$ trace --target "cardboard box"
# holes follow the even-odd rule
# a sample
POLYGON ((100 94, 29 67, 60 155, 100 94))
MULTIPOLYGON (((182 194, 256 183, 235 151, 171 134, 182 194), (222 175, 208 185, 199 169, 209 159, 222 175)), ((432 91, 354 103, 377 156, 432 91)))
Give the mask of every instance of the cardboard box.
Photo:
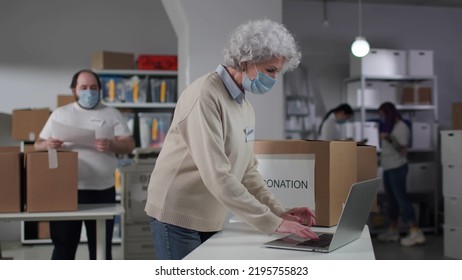
POLYGON ((457 130, 462 129, 462 102, 458 103, 453 103, 452 106, 452 129, 457 130))
POLYGON ((58 95, 57 98, 57 107, 59 107, 75 102, 75 99, 73 95, 58 95))
POLYGON ((0 213, 6 213, 21 212, 21 178, 22 158, 19 147, 0 147, 0 213))
POLYGON ((77 156, 77 152, 70 152, 60 151, 57 153, 58 163, 58 168, 49 169, 48 152, 31 152, 26 154, 26 212, 32 212, 72 211, 77 210, 77 185, 78 175, 77 171, 78 165, 77 156))
MULTIPOLYGON (((377 151, 375 146, 364 145, 358 144, 357 147, 357 182, 359 182, 372 179, 377 178, 378 170, 378 164, 377 151)), ((377 203, 377 199, 375 199, 372 206, 372 212, 378 212, 377 203)))
POLYGON ((43 221, 37 223, 38 231, 38 239, 50 239, 50 231, 49 222, 43 221))
POLYGON ((294 140, 270 140, 266 141, 255 141, 254 151, 259 161, 259 169, 268 186, 283 203, 286 208, 305 206, 309 207, 316 212, 318 226, 335 226, 338 222, 345 201, 352 184, 357 181, 357 171, 356 167, 357 161, 356 143, 352 141, 316 141, 294 140))
POLYGON ((403 89, 402 100, 402 104, 414 104, 427 105, 431 105, 432 103, 432 89, 429 87, 422 87, 418 88, 417 92, 414 91, 414 88, 410 87, 404 87, 403 89))
POLYGON ((92 54, 92 69, 133 69, 134 67, 135 57, 133 53, 112 52, 108 51, 102 51, 98 52, 92 54))
POLYGON ((178 62, 177 61, 177 56, 175 55, 139 55, 137 60, 138 68, 138 69, 145 70, 171 70, 176 71, 177 69, 178 62))
POLYGON ((43 108, 41 109, 19 109, 13 110, 12 117, 12 139, 20 141, 34 141, 38 138, 41 131, 43 127, 48 119, 51 111, 47 108, 43 108))

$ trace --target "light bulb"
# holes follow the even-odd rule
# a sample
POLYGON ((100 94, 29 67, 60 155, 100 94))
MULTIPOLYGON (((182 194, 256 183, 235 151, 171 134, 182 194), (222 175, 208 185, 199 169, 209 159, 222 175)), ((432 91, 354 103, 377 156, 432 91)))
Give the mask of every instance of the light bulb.
POLYGON ((355 57, 363 57, 369 53, 370 48, 369 44, 365 38, 360 36, 358 36, 351 46, 351 51, 355 57))

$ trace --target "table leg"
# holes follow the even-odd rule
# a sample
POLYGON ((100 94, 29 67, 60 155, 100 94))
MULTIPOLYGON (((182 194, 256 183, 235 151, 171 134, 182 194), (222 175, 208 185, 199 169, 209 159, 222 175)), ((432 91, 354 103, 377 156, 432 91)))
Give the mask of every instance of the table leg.
POLYGON ((106 258, 106 230, 106 220, 104 219, 99 219, 97 220, 96 221, 96 259, 99 260, 105 260, 106 258))

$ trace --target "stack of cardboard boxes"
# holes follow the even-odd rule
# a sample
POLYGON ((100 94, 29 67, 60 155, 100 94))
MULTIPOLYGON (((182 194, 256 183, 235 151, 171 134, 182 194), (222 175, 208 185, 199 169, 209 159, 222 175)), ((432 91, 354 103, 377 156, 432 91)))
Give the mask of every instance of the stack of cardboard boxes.
MULTIPOLYGON (((57 168, 49 168, 48 153, 33 151, 33 143, 23 146, 23 151, 18 147, 0 147, 0 213, 23 212, 39 212, 72 211, 77 210, 77 152, 59 151, 57 155, 58 164, 57 168)), ((12 137, 23 143, 31 142, 37 139, 41 130, 48 118, 50 113, 49 109, 22 109, 13 111, 12 120, 12 137)), ((43 231, 47 231, 47 227, 42 227, 43 231)))
POLYGON ((279 200, 288 208, 307 206, 315 211, 317 226, 336 226, 339 219, 350 188, 353 183, 377 177, 377 159, 376 146, 358 146, 354 141, 316 141, 294 140, 273 140, 271 141, 256 141, 254 148, 255 153, 259 161, 259 169, 268 186, 279 200))

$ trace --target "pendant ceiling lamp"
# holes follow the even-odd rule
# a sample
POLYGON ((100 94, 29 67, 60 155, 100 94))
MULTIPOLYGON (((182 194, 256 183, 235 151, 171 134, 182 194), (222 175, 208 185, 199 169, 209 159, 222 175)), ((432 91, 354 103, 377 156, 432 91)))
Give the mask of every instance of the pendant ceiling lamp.
POLYGON ((359 0, 358 7, 358 15, 359 29, 359 33, 355 40, 351 46, 351 51, 354 56, 359 57, 363 57, 369 53, 370 47, 365 37, 362 36, 362 13, 361 0, 359 0))

